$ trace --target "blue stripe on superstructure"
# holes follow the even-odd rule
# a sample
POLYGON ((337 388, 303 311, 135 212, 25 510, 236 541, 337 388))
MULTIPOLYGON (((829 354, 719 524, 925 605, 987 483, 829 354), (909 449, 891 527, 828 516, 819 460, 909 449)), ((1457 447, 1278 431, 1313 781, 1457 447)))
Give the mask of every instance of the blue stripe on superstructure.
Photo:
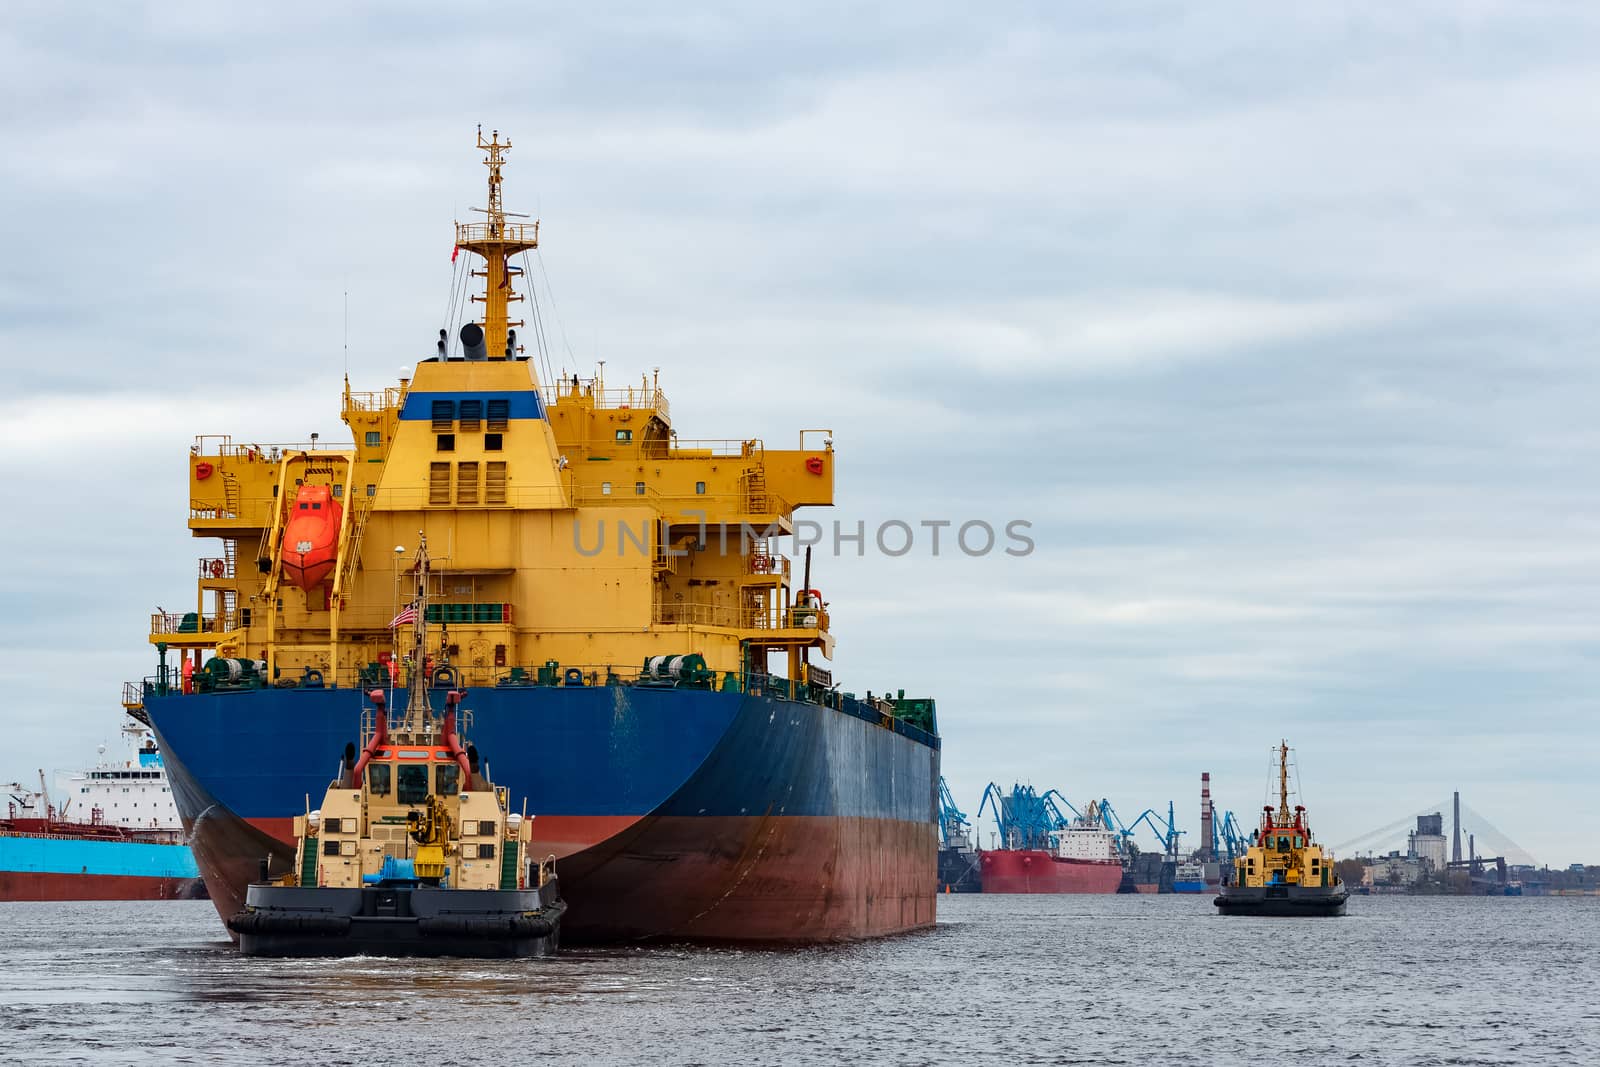
POLYGON ((0 871, 10 872, 131 876, 161 878, 198 878, 199 873, 191 850, 187 846, 138 842, 89 840, 53 837, 0 836, 0 871))
POLYGON ((506 400, 508 404, 508 417, 512 419, 545 419, 545 409, 537 389, 513 391, 458 391, 412 392, 408 394, 400 414, 401 420, 432 420, 432 403, 437 400, 448 400, 455 403, 458 413, 461 400, 483 400, 484 414, 487 418, 488 400, 506 400))
MULTIPOLYGON (((690 815, 783 814, 931 820, 936 801, 937 755, 929 746, 857 717, 821 706, 768 696, 673 688, 536 686, 468 688, 462 705, 473 713, 471 739, 487 760, 495 780, 540 815, 640 816, 661 810, 690 815)), ((283 818, 303 810, 305 795, 322 796, 346 742, 356 741, 362 696, 358 689, 272 689, 145 699, 164 750, 184 767, 213 800, 245 818, 283 818)), ((404 693, 396 693, 397 713, 404 709, 404 693)))

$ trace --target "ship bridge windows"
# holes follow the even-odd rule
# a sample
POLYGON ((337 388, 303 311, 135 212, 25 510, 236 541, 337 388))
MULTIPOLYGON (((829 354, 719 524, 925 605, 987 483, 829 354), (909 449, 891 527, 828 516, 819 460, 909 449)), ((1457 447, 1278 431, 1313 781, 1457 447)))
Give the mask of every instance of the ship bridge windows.
POLYGON ((367 769, 367 779, 369 792, 378 796, 386 796, 391 792, 392 784, 392 768, 390 764, 376 763, 369 763, 367 769))
POLYGON ((382 443, 382 436, 381 431, 367 431, 365 434, 365 447, 372 448, 380 447, 382 443))
POLYGON ((632 440, 632 429, 617 429, 615 432, 615 439, 617 443, 630 443, 632 440))
POLYGON ((398 766, 397 771, 398 784, 396 798, 400 805, 422 804, 428 796, 428 768, 426 764, 409 764, 398 766))
POLYGON ((436 765, 436 794, 442 796, 453 796, 459 793, 459 767, 453 763, 436 765))

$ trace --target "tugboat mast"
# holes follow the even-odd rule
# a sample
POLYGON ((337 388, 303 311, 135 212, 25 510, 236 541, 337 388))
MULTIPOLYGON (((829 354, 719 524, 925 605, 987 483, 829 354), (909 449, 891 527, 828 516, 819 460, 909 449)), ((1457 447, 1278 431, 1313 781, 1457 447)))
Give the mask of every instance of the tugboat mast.
POLYGON ((456 223, 456 247, 479 255, 484 261, 484 270, 472 270, 472 276, 485 278, 483 294, 472 296, 473 302, 484 304, 483 322, 464 325, 460 335, 467 360, 515 359, 518 349, 513 328, 525 325, 522 320, 509 320, 508 304, 525 299, 512 288, 512 277, 522 271, 508 263, 512 256, 538 247, 539 223, 508 222, 506 217, 527 218, 503 208, 501 190, 505 153, 513 146, 509 140, 501 141, 497 130, 492 131, 490 140, 485 141, 478 127, 477 147, 486 153, 483 163, 489 170, 487 207, 479 210, 486 216, 482 223, 456 223))
POLYGON ((404 729, 415 739, 425 732, 432 734, 433 718, 429 697, 430 683, 426 640, 427 612, 429 592, 429 556, 425 534, 419 533, 419 543, 415 561, 416 593, 411 605, 414 610, 412 664, 404 729))
POLYGON ((1287 747, 1286 740, 1280 740, 1280 765, 1279 769, 1280 801, 1277 822, 1278 826, 1288 826, 1291 822, 1291 814, 1288 802, 1287 767, 1287 747))

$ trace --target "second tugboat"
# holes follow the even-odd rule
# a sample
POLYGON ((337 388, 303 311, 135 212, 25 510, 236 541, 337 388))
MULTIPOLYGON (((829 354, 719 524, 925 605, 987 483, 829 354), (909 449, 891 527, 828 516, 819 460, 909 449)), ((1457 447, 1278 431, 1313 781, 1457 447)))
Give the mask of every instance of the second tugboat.
POLYGON ((1268 916, 1335 916, 1345 914, 1348 895, 1343 883, 1333 872, 1332 858, 1313 842, 1303 804, 1290 808, 1287 764, 1289 751, 1286 742, 1279 742, 1278 779, 1280 799, 1279 807, 1265 806, 1262 824, 1245 854, 1234 861, 1233 878, 1213 901, 1220 913, 1268 916))
MULTIPOLYGON (((492 783, 475 747, 463 740, 471 714, 460 707, 461 692, 446 692, 443 716, 430 709, 427 671, 413 670, 407 712, 391 731, 383 689, 370 691, 371 711, 363 716, 361 753, 349 745, 319 809, 295 817, 296 857, 293 871, 279 880, 249 885, 244 909, 227 920, 245 956, 338 956, 342 955, 512 957, 551 955, 557 948, 563 911, 552 857, 539 863, 528 859, 532 819, 508 811, 508 793, 492 783)), ((417 665, 424 664, 429 567, 425 536, 416 557, 417 599, 395 618, 396 626, 413 625, 417 665)))

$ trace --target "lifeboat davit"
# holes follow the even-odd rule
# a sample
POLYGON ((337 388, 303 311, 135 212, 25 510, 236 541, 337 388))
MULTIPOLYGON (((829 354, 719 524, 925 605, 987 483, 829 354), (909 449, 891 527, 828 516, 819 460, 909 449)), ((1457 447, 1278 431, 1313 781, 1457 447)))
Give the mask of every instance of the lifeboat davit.
POLYGON ((304 485, 298 489, 283 536, 282 571, 284 579, 292 584, 309 591, 324 581, 336 565, 343 507, 332 497, 330 485, 304 485))

